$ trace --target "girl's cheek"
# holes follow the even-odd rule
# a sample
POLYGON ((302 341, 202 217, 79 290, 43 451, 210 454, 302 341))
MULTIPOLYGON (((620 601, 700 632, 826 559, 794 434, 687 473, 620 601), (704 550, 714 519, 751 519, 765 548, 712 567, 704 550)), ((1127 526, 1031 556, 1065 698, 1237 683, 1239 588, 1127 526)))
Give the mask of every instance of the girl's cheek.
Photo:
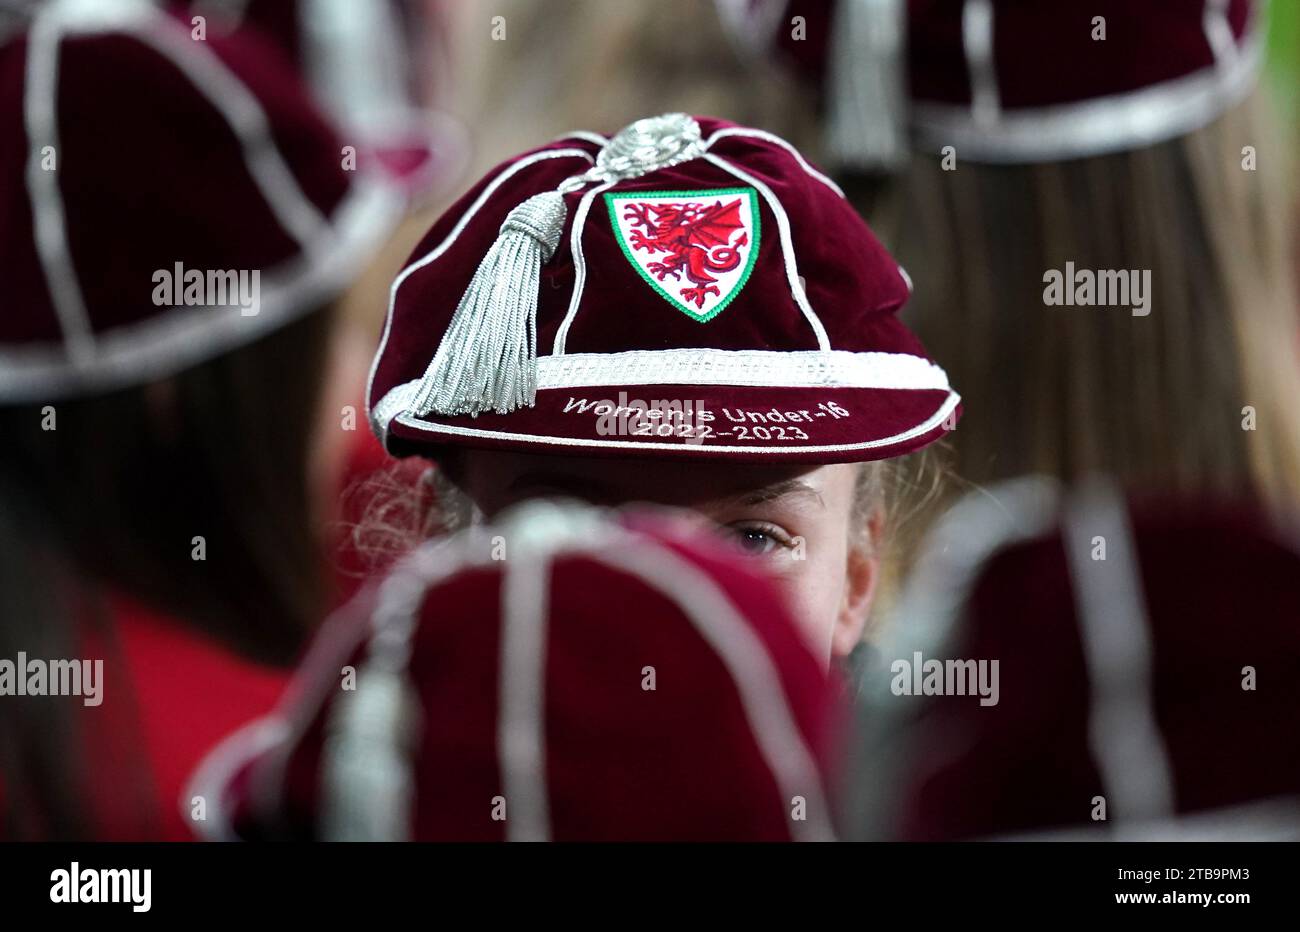
POLYGON ((838 593, 841 589, 810 570, 810 566, 797 564, 772 574, 773 581, 802 630, 815 654, 820 658, 829 657, 838 605, 838 593))

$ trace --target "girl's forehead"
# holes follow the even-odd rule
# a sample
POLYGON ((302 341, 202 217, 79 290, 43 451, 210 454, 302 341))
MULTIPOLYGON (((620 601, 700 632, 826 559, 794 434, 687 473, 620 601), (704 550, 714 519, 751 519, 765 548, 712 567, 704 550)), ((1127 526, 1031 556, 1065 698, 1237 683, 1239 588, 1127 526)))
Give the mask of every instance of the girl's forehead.
POLYGON ((803 497, 825 505, 843 489, 851 489, 859 464, 810 465, 806 464, 746 464, 552 456, 496 451, 468 451, 464 463, 464 483, 471 492, 501 494, 513 498, 544 494, 571 495, 606 505, 638 500, 689 506, 731 500, 754 505, 788 497, 803 497))

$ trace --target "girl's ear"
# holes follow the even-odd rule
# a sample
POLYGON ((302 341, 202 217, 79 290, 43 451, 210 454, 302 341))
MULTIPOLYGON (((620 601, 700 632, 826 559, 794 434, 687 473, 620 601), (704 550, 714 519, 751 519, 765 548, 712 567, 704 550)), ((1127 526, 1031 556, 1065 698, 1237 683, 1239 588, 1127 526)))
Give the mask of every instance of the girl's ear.
POLYGON ((877 544, 884 525, 884 510, 876 509, 869 520, 867 531, 849 547, 846 558, 846 581, 844 593, 832 635, 832 653, 836 658, 847 657, 861 640, 869 618, 880 573, 879 548, 877 544))

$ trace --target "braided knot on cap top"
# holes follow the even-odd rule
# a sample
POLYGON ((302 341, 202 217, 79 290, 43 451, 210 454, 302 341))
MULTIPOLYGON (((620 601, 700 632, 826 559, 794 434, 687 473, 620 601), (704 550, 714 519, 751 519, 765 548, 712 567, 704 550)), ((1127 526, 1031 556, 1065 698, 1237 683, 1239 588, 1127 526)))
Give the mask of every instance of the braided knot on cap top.
POLYGON ((695 119, 684 113, 669 113, 636 121, 620 131, 599 151, 595 172, 610 180, 632 178, 700 157, 705 150, 701 135, 701 128, 695 119))
POLYGON ((566 216, 566 209, 563 196, 557 191, 548 191, 530 197, 510 211, 500 229, 501 235, 511 231, 518 231, 537 241, 542 248, 543 262, 548 261, 554 254, 560 241, 566 216))

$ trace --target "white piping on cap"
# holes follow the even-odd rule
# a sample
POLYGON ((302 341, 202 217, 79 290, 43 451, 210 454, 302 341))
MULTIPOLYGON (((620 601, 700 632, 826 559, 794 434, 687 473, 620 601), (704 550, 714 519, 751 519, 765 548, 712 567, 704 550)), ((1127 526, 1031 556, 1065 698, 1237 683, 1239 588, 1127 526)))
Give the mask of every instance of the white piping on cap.
MULTIPOLYGON (((506 836, 512 840, 550 837, 544 769, 544 683, 548 577, 556 557, 575 553, 633 575, 677 604, 705 642, 713 648, 735 683, 750 729, 783 796, 804 795, 809 819, 791 822, 791 834, 802 839, 832 839, 828 808, 818 769, 789 708, 785 691, 767 650, 718 587, 701 570, 663 547, 631 536, 625 531, 595 522, 589 509, 567 513, 548 503, 532 503, 528 524, 502 577, 501 717, 498 722, 498 749, 509 807, 506 836), (547 520, 548 510, 562 521, 547 520)), ((185 794, 204 796, 219 820, 199 827, 208 839, 234 838, 223 788, 241 767, 257 756, 269 755, 257 774, 265 793, 258 811, 280 811, 286 762, 338 682, 327 671, 354 651, 356 639, 366 630, 355 622, 368 596, 361 596, 327 622, 326 635, 316 639, 276 712, 238 730, 204 758, 185 794)), ((411 644, 428 591, 467 567, 494 565, 485 529, 476 527, 446 542, 429 542, 403 560, 381 587, 370 617, 370 661, 379 661, 388 673, 406 678, 411 644)), ((410 826, 410 799, 372 801, 379 807, 395 806, 382 820, 387 827, 410 826)), ((413 778, 414 760, 394 747, 406 780, 413 778)), ((328 761, 323 758, 321 779, 329 786, 328 761)), ((331 813, 321 812, 322 824, 331 822, 331 813)))
POLYGON ((727 160, 707 152, 701 157, 756 188, 764 198, 775 217, 779 233, 789 289, 796 303, 812 328, 817 340, 818 349, 828 352, 832 348, 824 326, 810 305, 800 283, 789 220, 779 200, 766 184, 727 160))
POLYGON ((899 264, 898 271, 906 286, 910 297, 914 292, 914 286, 912 278, 903 266, 899 264))
POLYGON ((502 618, 501 649, 498 687, 500 706, 497 728, 498 761, 507 808, 506 835, 507 841, 548 841, 551 835, 546 775, 545 728, 545 681, 551 554, 530 547, 504 563, 501 585, 502 618))
POLYGON ((1225 69, 1230 68, 1240 53, 1234 38, 1228 16, 1230 0, 1206 0, 1203 16, 1203 30, 1207 41, 1214 55, 1216 68, 1225 69))
MULTIPOLYGON (((543 753, 545 712, 543 687, 546 628, 546 578, 551 557, 573 543, 594 547, 602 528, 595 525, 586 510, 573 515, 544 502, 527 504, 529 523, 500 524, 491 533, 521 529, 511 540, 514 552, 501 577, 502 619, 502 656, 499 687, 502 702, 498 724, 498 749, 508 802, 507 839, 543 840, 549 835, 543 753)), ((386 693, 380 697, 389 707, 390 724, 401 725, 404 704, 419 715, 419 701, 410 679, 409 664, 422 608, 431 589, 466 568, 497 565, 487 527, 470 528, 449 540, 427 543, 408 557, 383 583, 370 621, 372 629, 365 668, 387 676, 386 693)), ((406 742, 400 727, 372 731, 369 754, 383 760, 366 766, 378 780, 341 779, 357 764, 341 755, 325 755, 321 762, 326 807, 320 814, 322 827, 349 826, 364 833, 367 840, 401 840, 409 835, 415 807, 415 749, 406 742), (357 794, 367 785, 388 785, 397 792, 357 794), (361 820, 349 809, 367 813, 361 820)), ((345 714, 344 705, 355 701, 356 693, 344 694, 330 717, 343 727, 336 735, 346 743, 366 721, 345 714)), ((282 786, 283 765, 276 783, 282 786)), ((373 711, 384 713, 382 703, 373 711)))
POLYGON ((242 345, 314 310, 344 287, 403 210, 400 196, 389 186, 375 179, 358 180, 334 213, 335 233, 313 261, 300 253, 262 276, 260 313, 245 318, 237 306, 187 306, 96 334, 93 359, 78 367, 70 367, 62 343, 0 346, 0 398, 13 403, 56 399, 87 393, 107 391, 171 375, 242 345))
POLYGON ((422 713, 418 696, 406 673, 404 662, 395 669, 376 656, 371 656, 357 669, 357 689, 343 691, 328 711, 320 768, 320 807, 317 830, 322 841, 409 841, 415 819, 416 794, 414 759, 418 752, 422 713))
POLYGON ((815 758, 798 727, 779 674, 767 649, 722 590, 700 568, 660 544, 647 541, 636 548, 610 546, 592 554, 592 558, 634 576, 681 607, 694 628, 724 664, 736 688, 751 733, 782 796, 781 805, 790 806, 794 797, 805 798, 807 819, 787 821, 795 841, 834 841, 831 817, 815 758))
POLYGON ((266 753, 288 741, 292 733, 291 724, 278 714, 271 714, 250 721, 221 739, 219 743, 205 754, 177 800, 182 820, 192 828, 198 838, 205 841, 235 841, 240 839, 233 821, 233 801, 229 796, 234 778, 238 772, 266 753), (204 819, 194 820, 194 800, 202 800, 205 807, 204 819))
POLYGON ((203 43, 187 39, 160 13, 154 28, 133 30, 129 33, 169 59, 224 118, 238 138, 246 165, 260 192, 281 226, 310 255, 330 226, 320 210, 305 194, 275 143, 265 111, 247 86, 203 43))
POLYGON ((1124 502, 1114 487, 1097 480, 1066 503, 1062 534, 1068 561, 1090 689, 1089 743, 1110 799, 1108 822, 1167 819, 1173 811, 1174 797, 1171 765, 1155 716, 1152 682, 1152 642, 1140 579, 1137 548, 1130 529, 1124 502), (1093 538, 1103 537, 1107 552, 1105 561, 1092 559, 1093 538))
MULTIPOLYGON (((342 247, 361 244, 339 242, 339 233, 305 195, 276 145, 264 109, 242 81, 210 50, 183 37, 178 25, 149 2, 124 2, 100 5, 80 0, 55 0, 38 9, 30 27, 24 112, 30 150, 27 175, 34 225, 34 240, 61 329, 67 359, 51 363, 41 348, 20 347, 4 351, 15 356, 18 368, 0 383, 13 383, 3 396, 24 399, 28 394, 61 393, 66 389, 107 389, 131 382, 129 356, 147 356, 151 361, 166 354, 135 349, 126 338, 117 339, 113 354, 106 353, 107 337, 94 335, 68 243, 64 205, 56 173, 42 170, 40 150, 46 144, 58 151, 57 100, 60 40, 65 35, 121 34, 138 40, 174 65, 225 119, 237 137, 246 168, 278 222, 299 244, 308 268, 337 263, 342 247)), ((198 341, 175 352, 175 358, 193 362, 209 356, 198 341)), ((265 313, 261 322, 246 328, 256 335, 289 315, 265 313)), ((352 211, 368 230, 380 209, 367 197, 367 212, 352 211)), ((166 375, 178 368, 151 364, 146 375, 166 375)), ((279 290, 281 296, 313 290, 293 285, 279 290)), ((315 284, 335 274, 329 269, 310 276, 315 284)), ((217 341, 223 349, 233 343, 227 326, 226 339, 217 341)), ((175 336, 182 328, 166 327, 161 331, 175 336)), ((142 324, 138 332, 155 332, 142 324)))
POLYGON ((622 179, 614 178, 586 191, 582 197, 576 210, 571 230, 570 241, 575 277, 568 310, 556 334, 552 347, 552 355, 563 356, 568 333, 577 315, 585 288, 586 272, 585 255, 582 246, 582 235, 592 202, 597 195, 611 188, 622 179))
POLYGON ((995 126, 987 127, 972 122, 970 105, 913 101, 912 120, 919 148, 936 152, 953 145, 969 161, 1013 164, 1086 157, 1151 145, 1198 129, 1244 98, 1253 88, 1263 54, 1263 29, 1248 30, 1235 52, 1213 65, 1185 76, 1135 90, 1070 103, 1001 111, 995 126))
MULTIPOLYGON (((319 768, 320 793, 319 830, 322 840, 355 841, 409 841, 416 807, 415 760, 420 742, 420 719, 424 711, 409 674, 409 663, 420 610, 433 580, 416 558, 382 582, 370 624, 372 631, 365 656, 357 672, 357 689, 341 693, 329 712, 319 768)), ((439 576, 451 571, 444 566, 439 576)))
POLYGON ((56 311, 67 354, 75 366, 86 365, 94 357, 95 341, 68 243, 64 205, 57 171, 44 171, 42 149, 49 145, 61 160, 57 115, 59 48, 63 30, 62 15, 57 4, 51 4, 35 16, 28 35, 24 111, 29 150, 27 166, 27 183, 34 224, 35 243, 47 286, 56 311))
POLYGON ((828 155, 838 163, 869 171, 894 170, 906 161, 909 150, 906 127, 907 86, 905 37, 907 24, 907 0, 839 0, 834 6, 825 74, 825 138, 828 155))
MULTIPOLYGON (((420 258, 407 266, 399 273, 390 287, 388 309, 381 338, 370 368, 367 382, 366 403, 370 406, 374 382, 379 364, 383 357, 390 336, 397 294, 400 288, 411 275, 440 258, 462 233, 477 213, 502 185, 518 172, 539 162, 556 158, 584 158, 594 166, 595 160, 591 153, 583 149, 569 148, 538 152, 510 164, 486 185, 480 194, 460 218, 444 240, 420 258)), ((390 417, 379 418, 380 405, 373 405, 368 412, 373 430, 380 440, 384 441, 390 417)), ((390 391, 385 397, 392 397, 390 391)))
POLYGON ((388 0, 360 4, 353 0, 298 0, 297 27, 302 40, 304 61, 311 85, 344 129, 371 138, 403 125, 412 109, 406 78, 409 54, 400 37, 404 26, 396 9, 388 0))
POLYGON ((192 827, 199 838, 209 841, 234 841, 240 839, 232 820, 231 801, 227 794, 237 773, 258 758, 264 758, 249 778, 258 778, 249 786, 248 811, 253 819, 280 811, 284 771, 292 751, 314 719, 317 711, 331 692, 338 688, 337 669, 364 639, 364 630, 357 622, 356 610, 369 593, 359 596, 324 621, 271 712, 245 724, 221 740, 200 762, 190 777, 178 802, 183 819, 190 824, 192 817, 192 800, 197 796, 207 803, 206 820, 193 822, 192 827))
MULTIPOLYGON (((1000 551, 1054 530, 1058 518, 1060 487, 1058 480, 1044 476, 1026 476, 967 493, 937 521, 925 538, 909 582, 890 611, 878 652, 885 670, 893 658, 911 658, 917 650, 930 657, 953 656, 971 593, 986 564, 1000 551)), ((896 830, 897 789, 914 756, 912 719, 924 710, 923 704, 896 701, 888 677, 874 677, 863 694, 867 726, 860 767, 871 771, 856 774, 855 787, 860 795, 858 837, 882 837, 896 830)))
POLYGON ((338 685, 337 668, 362 645, 370 644, 370 660, 380 659, 387 672, 404 674, 419 611, 429 589, 464 568, 488 564, 491 554, 480 529, 471 528, 450 539, 428 541, 402 559, 377 588, 369 587, 325 620, 273 712, 237 730, 206 755, 188 785, 181 807, 188 819, 189 797, 202 796, 208 803, 209 822, 195 827, 206 840, 236 840, 223 790, 240 768, 256 757, 265 756, 252 776, 257 778, 249 793, 253 818, 282 813, 287 765, 293 753, 338 685))
POLYGON ((812 166, 796 148, 783 138, 766 131, 744 127, 725 127, 714 132, 704 144, 705 151, 709 151, 716 141, 731 137, 759 139, 783 148, 800 166, 806 173, 829 188, 842 198, 846 196, 838 184, 829 177, 812 166))
POLYGON ((358 666, 356 689, 342 692, 329 709, 319 768, 320 804, 317 828, 323 840, 358 841, 404 841, 410 838, 416 806, 415 765, 423 708, 407 673, 418 614, 429 586, 415 560, 413 570, 405 566, 382 582, 370 620, 371 635, 364 658, 358 666))
POLYGON ((968 68, 971 91, 971 113, 976 124, 989 129, 997 123, 1001 108, 999 91, 994 60, 994 11, 991 0, 966 0, 962 12, 962 40, 968 68))

